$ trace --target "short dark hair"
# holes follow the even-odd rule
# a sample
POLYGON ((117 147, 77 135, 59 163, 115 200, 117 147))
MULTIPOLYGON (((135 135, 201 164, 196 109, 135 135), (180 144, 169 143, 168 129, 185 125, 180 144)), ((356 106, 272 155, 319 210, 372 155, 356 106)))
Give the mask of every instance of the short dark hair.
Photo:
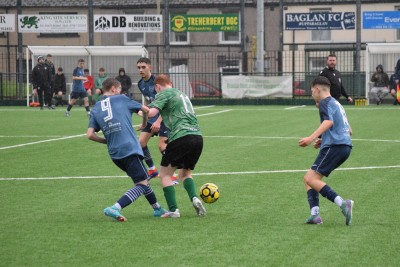
POLYGON ((81 58, 81 59, 78 60, 78 63, 85 62, 85 60, 81 58))
POLYGON ((52 57, 52 55, 51 54, 47 54, 46 58, 47 57, 52 57))
POLYGON ((329 54, 327 57, 327 58, 332 57, 336 58, 337 56, 334 54, 329 54))
POLYGON ((145 63, 149 65, 151 65, 151 60, 150 59, 145 57, 142 57, 138 59, 137 63, 145 63))
POLYGON ((321 85, 326 86, 329 88, 330 88, 331 84, 329 80, 327 80, 329 79, 323 76, 317 76, 317 78, 316 76, 312 82, 311 86, 313 87, 317 85, 321 85))
POLYGON ((61 72, 63 71, 63 68, 62 67, 58 67, 58 69, 57 70, 61 72))
POLYGON ((114 78, 108 78, 103 82, 102 86, 102 90, 106 92, 110 90, 112 86, 116 87, 121 85, 119 81, 114 78))

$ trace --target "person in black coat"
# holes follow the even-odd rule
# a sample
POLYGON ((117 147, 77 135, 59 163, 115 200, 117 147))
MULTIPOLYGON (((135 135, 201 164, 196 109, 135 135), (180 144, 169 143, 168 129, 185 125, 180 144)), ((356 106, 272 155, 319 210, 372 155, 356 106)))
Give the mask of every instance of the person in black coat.
POLYGON ((323 76, 327 78, 330 82, 331 86, 330 87, 330 92, 331 96, 338 100, 342 95, 346 98, 348 102, 352 103, 353 99, 348 95, 343 86, 341 77, 341 73, 337 70, 335 69, 337 61, 336 59, 336 55, 332 54, 330 54, 327 58, 327 66, 320 72, 319 76, 323 76))
POLYGON ((121 83, 122 91, 121 89, 121 94, 126 94, 124 95, 130 96, 129 93, 129 89, 130 89, 132 85, 131 79, 127 74, 126 76, 125 70, 124 68, 120 68, 119 71, 119 76, 115 77, 115 79, 119 81, 121 83))
POLYGON ((38 59, 38 64, 34 67, 32 71, 32 75, 33 93, 38 96, 41 110, 43 109, 44 101, 43 94, 48 104, 48 109, 55 109, 51 104, 52 97, 53 93, 51 89, 52 77, 50 69, 46 63, 43 56, 38 56, 37 61, 38 59))
POLYGON ((64 74, 63 73, 63 69, 64 68, 60 67, 57 69, 57 73, 54 77, 54 97, 56 100, 55 106, 61 105, 62 106, 63 105, 62 100, 63 95, 67 94, 66 93, 66 79, 64 74))

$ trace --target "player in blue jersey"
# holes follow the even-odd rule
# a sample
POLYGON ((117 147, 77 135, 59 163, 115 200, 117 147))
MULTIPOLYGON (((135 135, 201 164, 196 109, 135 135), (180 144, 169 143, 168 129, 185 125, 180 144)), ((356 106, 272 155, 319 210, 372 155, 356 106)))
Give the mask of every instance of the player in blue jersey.
POLYGON ((153 216, 159 217, 166 212, 160 205, 148 181, 147 171, 143 163, 143 152, 132 126, 132 114, 142 111, 142 122, 140 129, 147 125, 147 120, 148 108, 120 93, 121 91, 121 85, 116 79, 110 78, 103 82, 103 98, 98 102, 94 106, 91 113, 87 135, 90 140, 101 143, 107 144, 108 152, 113 162, 130 176, 134 183, 134 187, 130 189, 112 206, 104 209, 105 215, 113 218, 119 221, 124 221, 128 220, 119 211, 132 203, 143 194, 154 210, 153 216), (95 133, 101 130, 105 137, 99 136, 95 133))
MULTIPOLYGON (((158 177, 158 172, 155 167, 150 151, 147 144, 152 136, 157 135, 159 136, 159 140, 158 147, 161 153, 164 154, 168 138, 169 130, 162 121, 162 117, 158 115, 153 118, 149 119, 147 126, 143 129, 139 137, 139 140, 143 149, 145 161, 149 168, 149 174, 150 178, 158 177)), ((146 104, 150 104, 155 98, 157 93, 154 87, 154 82, 155 76, 151 72, 151 62, 149 58, 141 57, 137 62, 137 66, 139 73, 142 78, 138 81, 138 87, 144 97, 146 101, 146 104)), ((178 177, 174 174, 171 178, 174 185, 178 184, 178 177)))
POLYGON ((354 202, 351 200, 344 200, 330 187, 322 180, 324 176, 328 177, 331 172, 347 160, 351 152, 352 146, 351 138, 352 130, 350 126, 344 109, 338 101, 330 95, 330 89, 331 85, 327 77, 319 76, 312 81, 312 95, 317 104, 319 110, 321 125, 309 136, 299 140, 299 145, 305 147, 310 145, 315 139, 314 148, 320 148, 320 152, 311 168, 304 177, 304 181, 307 193, 309 205, 311 210, 311 215, 305 222, 309 224, 322 224, 322 219, 319 213, 319 194, 326 198, 340 207, 342 212, 346 219, 346 225, 350 225, 352 218, 352 211, 354 202))
POLYGON ((90 112, 88 96, 83 84, 83 82, 84 82, 88 81, 84 74, 84 63, 85 63, 84 59, 79 59, 78 62, 78 66, 74 69, 72 77, 73 80, 72 89, 70 96, 70 101, 68 105, 67 109, 65 113, 68 118, 70 115, 70 111, 75 104, 78 98, 82 98, 84 99, 84 103, 87 114, 90 115, 90 112))

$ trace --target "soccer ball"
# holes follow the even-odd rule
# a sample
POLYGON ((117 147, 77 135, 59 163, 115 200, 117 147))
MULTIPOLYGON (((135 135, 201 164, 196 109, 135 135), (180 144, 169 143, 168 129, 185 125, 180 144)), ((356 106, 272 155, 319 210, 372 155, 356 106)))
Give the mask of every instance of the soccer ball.
POLYGON ((200 187, 200 195, 202 199, 205 203, 212 203, 216 202, 219 198, 220 194, 218 186, 212 183, 207 183, 200 187))

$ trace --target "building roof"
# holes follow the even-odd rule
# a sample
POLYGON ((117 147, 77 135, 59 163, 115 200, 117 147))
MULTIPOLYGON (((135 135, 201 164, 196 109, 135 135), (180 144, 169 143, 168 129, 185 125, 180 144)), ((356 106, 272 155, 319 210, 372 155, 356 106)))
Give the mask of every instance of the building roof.
MULTIPOLYGON (((156 7, 157 0, 92 0, 93 4, 93 7, 99 8, 114 8, 139 7, 143 8, 150 7, 156 7)), ((71 0, 65 1, 43 0, 21 0, 22 4, 22 7, 44 7, 48 8, 61 7, 88 7, 88 0, 71 0)), ((186 7, 195 6, 197 7, 204 6, 208 7, 213 6, 239 6, 241 1, 242 0, 169 0, 170 7, 186 7)), ((355 4, 355 0, 332 0, 328 1, 314 0, 283 0, 284 6, 303 5, 320 5, 351 4, 355 4)), ((17 7, 17 0, 0 0, 0 7, 17 7)), ((371 3, 399 3, 399 0, 361 0, 362 4, 371 3)), ((264 0, 265 6, 279 6, 280 0, 264 0)), ((257 0, 244 0, 246 5, 256 5, 257 0)), ((160 0, 161 4, 165 1, 164 0, 160 0)))

